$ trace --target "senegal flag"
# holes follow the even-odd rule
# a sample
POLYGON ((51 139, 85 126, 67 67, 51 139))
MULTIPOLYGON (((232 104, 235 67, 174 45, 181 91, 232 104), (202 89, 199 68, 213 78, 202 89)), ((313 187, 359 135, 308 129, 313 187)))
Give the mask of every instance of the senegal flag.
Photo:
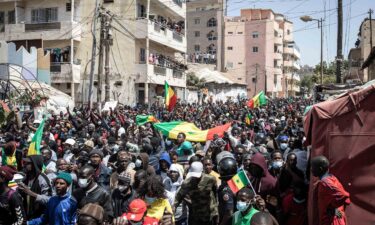
POLYGON ((35 133, 29 146, 28 152, 28 156, 33 155, 41 155, 40 148, 43 132, 45 121, 45 119, 43 119, 35 133))
POLYGON ((218 134, 220 138, 224 136, 224 132, 228 130, 232 123, 228 123, 224 125, 215 127, 207 130, 202 130, 197 127, 192 123, 185 122, 181 121, 172 121, 174 122, 155 123, 154 126, 157 130, 161 131, 164 135, 171 139, 177 139, 177 135, 182 132, 186 134, 186 140, 194 142, 204 142, 208 140, 212 140, 214 135, 214 134, 218 134))
POLYGON ((267 98, 262 90, 260 93, 259 93, 254 97, 248 101, 248 107, 253 108, 251 109, 256 108, 267 104, 267 98))
POLYGON ((233 176, 231 180, 227 181, 227 183, 230 188, 235 195, 241 188, 245 187, 250 184, 250 182, 244 170, 242 170, 239 172, 234 176, 233 176))
POLYGON ((157 119, 152 115, 137 115, 136 118, 136 124, 139 126, 144 125, 144 124, 149 122, 154 123, 156 123, 160 121, 157 119))
POLYGON ((246 115, 245 122, 248 126, 249 125, 251 124, 252 115, 249 113, 246 115))
POLYGON ((166 108, 167 108, 169 112, 171 112, 175 106, 177 101, 177 97, 173 90, 165 80, 165 102, 166 108))

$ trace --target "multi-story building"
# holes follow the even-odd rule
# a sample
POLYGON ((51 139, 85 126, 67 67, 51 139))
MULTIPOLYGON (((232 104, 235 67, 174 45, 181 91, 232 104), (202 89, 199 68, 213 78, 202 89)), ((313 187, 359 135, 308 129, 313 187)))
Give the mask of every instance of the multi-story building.
MULTIPOLYGON (((111 23, 110 32, 113 41, 109 53, 109 65, 110 99, 118 101, 124 104, 146 103, 156 95, 161 95, 161 87, 167 79, 171 86, 176 88, 179 96, 184 97, 182 90, 185 88, 184 59, 181 57, 176 59, 176 55, 186 52, 185 25, 185 4, 178 0, 148 0, 126 1, 101 0, 101 5, 114 16, 111 23)), ((91 29, 95 12, 95 0, 89 0, 26 0, 0 0, 0 39, 15 43, 17 47, 24 46, 27 50, 32 46, 43 49, 51 54, 51 85, 68 94, 78 103, 87 102, 89 91, 89 79, 93 38, 91 29)), ((98 100, 98 57, 97 55, 94 76, 93 101, 104 101, 104 92, 98 100)), ((98 18, 96 34, 98 46, 99 47, 100 28, 101 24, 98 18)), ((104 75, 100 78, 104 80, 104 75)), ((103 86, 105 82, 100 82, 103 86)))
POLYGON ((134 34, 136 38, 135 49, 135 69, 137 76, 137 81, 136 90, 139 103, 153 103, 163 96, 164 86, 165 80, 174 88, 177 93, 178 98, 185 99, 186 87, 186 74, 185 76, 186 60, 185 56, 187 42, 185 32, 186 4, 180 0, 137 0, 137 11, 135 23, 136 30, 134 34))
POLYGON ((238 76, 238 79, 246 79, 249 97, 253 96, 260 91, 264 91, 268 96, 275 97, 283 97, 288 95, 287 86, 290 87, 290 93, 294 94, 297 90, 296 86, 298 78, 294 72, 299 69, 298 61, 300 54, 294 43, 292 34, 293 24, 285 19, 281 14, 275 14, 271 9, 242 9, 239 17, 227 17, 225 20, 225 67, 227 72, 238 76))
POLYGON ((188 61, 194 63, 203 63, 216 64, 216 70, 221 70, 222 66, 221 60, 222 56, 222 29, 224 1, 222 0, 191 0, 187 2, 187 12, 186 16, 187 26, 187 39, 188 37, 187 49, 188 61))
POLYGON ((366 82, 375 79, 375 65, 371 65, 367 67, 362 70, 362 65, 366 60, 370 56, 371 50, 375 45, 375 19, 372 19, 372 29, 370 26, 370 21, 367 17, 361 24, 359 29, 358 38, 356 43, 356 47, 351 49, 348 56, 349 62, 349 74, 347 75, 347 79, 361 79, 362 82, 366 82), (372 47, 370 39, 371 36, 371 30, 372 32, 372 47))

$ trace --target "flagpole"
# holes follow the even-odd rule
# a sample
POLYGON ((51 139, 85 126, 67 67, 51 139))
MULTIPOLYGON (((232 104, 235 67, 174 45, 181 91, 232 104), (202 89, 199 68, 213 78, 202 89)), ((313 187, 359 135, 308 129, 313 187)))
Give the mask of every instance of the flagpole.
POLYGON ((252 184, 250 179, 249 179, 245 170, 243 168, 242 170, 244 173, 249 182, 251 188, 255 195, 257 194, 252 184))

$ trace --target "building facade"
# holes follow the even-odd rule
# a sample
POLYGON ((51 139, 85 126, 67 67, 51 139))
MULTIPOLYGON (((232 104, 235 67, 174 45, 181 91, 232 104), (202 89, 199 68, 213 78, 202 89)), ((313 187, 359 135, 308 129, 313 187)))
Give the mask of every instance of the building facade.
POLYGON ((298 61, 300 57, 300 53, 293 40, 292 32, 293 28, 293 24, 285 19, 281 14, 275 14, 272 10, 266 9, 242 9, 239 17, 227 17, 225 20, 225 68, 228 73, 231 73, 241 79, 245 79, 247 84, 248 97, 253 96, 263 90, 269 97, 285 97, 289 94, 293 95, 297 92, 298 77, 296 72, 299 68, 298 61))
POLYGON ((221 63, 222 55, 222 34, 223 10, 224 6, 223 0, 191 0, 187 2, 187 11, 186 15, 187 27, 187 36, 188 40, 187 47, 187 51, 188 61, 192 63, 216 64, 216 70, 222 70, 222 61, 221 63))
MULTIPOLYGON (((180 92, 179 96, 184 97, 185 80, 184 67, 184 58, 180 56, 186 53, 185 22, 185 4, 178 0, 147 0, 125 1, 101 0, 101 5, 113 15, 110 27, 111 45, 109 53, 109 66, 110 100, 114 100, 127 105, 134 105, 138 102, 149 103, 149 99, 154 99, 154 95, 161 95, 160 87, 166 80, 180 92)), ((44 1, 32 0, 0 0, 0 39, 16 44, 17 49, 23 46, 29 51, 31 47, 41 48, 50 53, 51 85, 56 88, 70 95, 76 103, 87 103, 89 92, 91 58, 93 38, 92 33, 92 25, 95 12, 95 0, 48 0, 44 1)), ((98 65, 99 57, 97 55, 93 81, 92 101, 104 102, 104 93, 97 96, 99 83, 104 91, 104 82, 98 82, 98 65)), ((99 46, 101 23, 98 18, 96 32, 97 48, 99 46)), ((104 80, 103 74, 99 77, 104 80)), ((95 52, 99 54, 99 49, 95 52)))

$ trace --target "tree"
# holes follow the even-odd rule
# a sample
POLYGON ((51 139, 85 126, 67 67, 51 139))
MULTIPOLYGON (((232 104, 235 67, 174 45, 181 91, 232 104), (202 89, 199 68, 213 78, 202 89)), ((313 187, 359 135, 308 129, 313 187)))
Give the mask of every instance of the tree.
POLYGON ((190 86, 195 87, 199 89, 203 88, 204 87, 206 82, 204 78, 200 79, 196 76, 194 72, 190 72, 187 74, 187 78, 186 80, 187 86, 190 86))
MULTIPOLYGON (((328 63, 324 61, 323 64, 323 84, 331 84, 336 82, 336 61, 332 61, 329 65, 326 64, 328 63)), ((316 83, 320 84, 320 64, 315 65, 314 74, 312 78, 312 83, 316 83)), ((349 63, 348 60, 344 60, 342 65, 343 65, 342 73, 345 74, 349 67, 349 63)))

